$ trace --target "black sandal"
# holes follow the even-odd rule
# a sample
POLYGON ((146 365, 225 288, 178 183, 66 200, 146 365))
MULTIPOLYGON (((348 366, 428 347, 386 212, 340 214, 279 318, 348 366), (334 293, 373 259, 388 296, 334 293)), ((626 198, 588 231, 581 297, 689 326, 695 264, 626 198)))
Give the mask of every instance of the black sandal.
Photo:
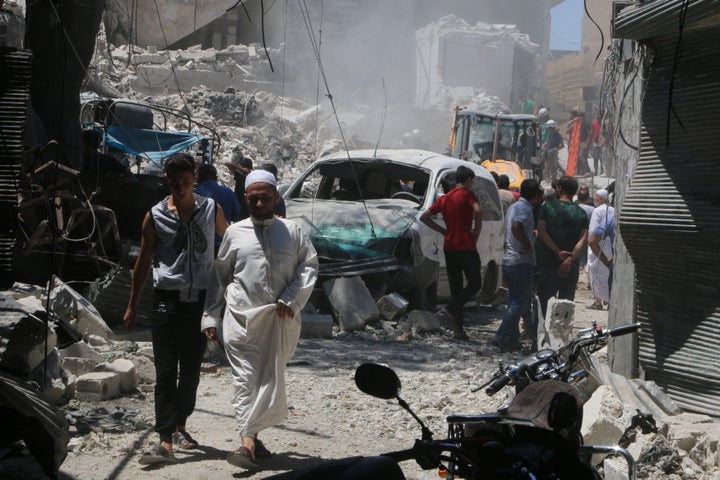
POLYGON ((199 444, 188 432, 183 430, 173 433, 173 443, 179 447, 183 449, 193 449, 198 448, 199 444))

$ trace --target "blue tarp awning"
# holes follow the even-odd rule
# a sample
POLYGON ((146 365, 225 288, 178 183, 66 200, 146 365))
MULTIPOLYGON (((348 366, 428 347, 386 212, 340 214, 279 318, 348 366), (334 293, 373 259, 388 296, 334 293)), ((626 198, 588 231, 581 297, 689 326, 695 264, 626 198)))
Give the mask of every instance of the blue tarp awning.
POLYGON ((147 159, 159 164, 167 157, 187 149, 204 138, 199 135, 187 132, 168 132, 155 130, 141 129, 117 125, 112 125, 105 128, 105 143, 110 148, 147 159))

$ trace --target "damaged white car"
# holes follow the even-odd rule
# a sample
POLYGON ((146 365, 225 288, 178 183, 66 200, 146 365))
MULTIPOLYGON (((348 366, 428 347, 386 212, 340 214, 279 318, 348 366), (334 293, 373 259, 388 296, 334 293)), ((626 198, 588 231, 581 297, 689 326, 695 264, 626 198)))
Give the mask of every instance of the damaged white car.
MULTIPOLYGON (((442 249, 443 237, 419 221, 420 216, 439 197, 455 187, 455 171, 460 164, 470 167, 476 174, 473 189, 483 209, 483 228, 477 246, 482 262, 482 285, 479 300, 486 303, 494 300, 499 287, 504 238, 503 214, 496 184, 487 170, 470 162, 422 150, 362 150, 339 153, 317 160, 284 192, 288 218, 298 223, 311 238, 320 258, 320 277, 317 285, 321 288, 323 281, 335 277, 361 276, 372 293, 376 295, 397 291, 410 301, 411 308, 434 309, 436 301, 450 299, 442 249)), ((442 224, 442 215, 435 219, 442 224)))

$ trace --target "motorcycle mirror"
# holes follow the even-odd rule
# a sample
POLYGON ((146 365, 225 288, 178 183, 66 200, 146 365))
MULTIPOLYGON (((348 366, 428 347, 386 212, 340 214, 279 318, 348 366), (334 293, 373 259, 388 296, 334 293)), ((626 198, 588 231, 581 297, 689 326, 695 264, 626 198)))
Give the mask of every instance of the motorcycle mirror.
POLYGON ((363 392, 374 397, 384 399, 390 399, 397 398, 401 388, 401 383, 396 373, 388 367, 372 363, 364 363, 357 368, 355 374, 355 382, 357 387, 363 392))

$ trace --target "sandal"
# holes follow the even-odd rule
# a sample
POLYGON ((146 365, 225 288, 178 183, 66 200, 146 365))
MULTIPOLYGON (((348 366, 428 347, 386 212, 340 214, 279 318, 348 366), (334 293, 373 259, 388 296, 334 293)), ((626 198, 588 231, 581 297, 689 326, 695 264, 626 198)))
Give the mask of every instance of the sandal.
POLYGON ((592 310, 604 310, 604 309, 603 305, 594 303, 586 307, 587 309, 592 310))
POLYGON ((255 452, 254 454, 255 458, 266 458, 272 456, 272 454, 264 445, 260 440, 256 438, 255 441, 255 452))
POLYGON ((148 465, 171 464, 177 463, 177 459, 166 450, 163 446, 158 444, 154 446, 151 450, 145 453, 140 457, 139 462, 142 465, 148 465))
POLYGON ((250 470, 251 469, 256 469, 259 467, 253 461, 255 458, 252 451, 247 447, 242 446, 237 450, 228 454, 226 458, 227 462, 234 466, 250 470))
POLYGON ((174 444, 183 449, 193 449, 198 448, 199 444, 187 431, 182 430, 173 433, 172 438, 174 444))

